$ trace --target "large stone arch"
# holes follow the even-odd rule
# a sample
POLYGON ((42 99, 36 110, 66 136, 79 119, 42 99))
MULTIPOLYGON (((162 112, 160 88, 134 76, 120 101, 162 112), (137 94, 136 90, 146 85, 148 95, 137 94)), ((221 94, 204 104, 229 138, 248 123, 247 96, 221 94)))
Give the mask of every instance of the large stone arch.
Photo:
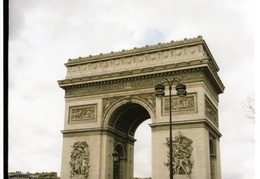
POLYGON ((182 156, 179 163, 174 168, 182 168, 181 164, 188 163, 189 172, 185 173, 191 176, 184 175, 185 172, 176 172, 174 178, 189 178, 198 179, 221 178, 219 143, 220 138, 218 112, 219 94, 223 93, 224 87, 218 75, 219 68, 206 43, 201 36, 192 39, 188 39, 150 46, 125 50, 81 58, 71 59, 65 64, 67 68, 66 79, 58 81, 60 87, 65 90, 65 116, 64 121, 62 158, 61 179, 114 179, 113 153, 116 149, 121 155, 120 172, 121 179, 133 179, 134 142, 135 144, 134 134, 137 127, 147 118, 151 118, 152 122, 150 125, 152 133, 152 179, 169 178, 169 168, 167 164, 169 157, 168 143, 169 133, 169 112, 172 111, 173 137, 181 140, 175 140, 175 147, 186 145, 186 149, 194 149, 189 151, 188 158, 184 156, 183 149, 178 150, 177 156, 182 156), (172 93, 172 109, 170 109, 169 89, 166 84, 165 97, 161 99, 156 98, 154 88, 164 78, 171 79, 176 78, 181 79, 182 83, 186 85, 188 94, 185 99, 179 99, 175 92, 172 93), (76 169, 75 164, 80 158, 81 166, 76 169), (215 149, 212 155, 212 145, 215 149), (209 146, 209 140, 212 141, 209 146))
MULTIPOLYGON (((148 119, 154 119, 155 111, 154 107, 151 105, 155 102, 149 102, 141 98, 127 96, 115 101, 108 108, 107 106, 107 110, 104 114, 104 128, 111 132, 108 138, 114 141, 113 150, 118 152, 120 157, 118 162, 115 164, 114 162, 114 168, 120 168, 120 170, 115 170, 116 174, 113 174, 120 176, 120 179, 125 179, 133 177, 134 161, 134 145, 135 141, 134 134, 139 125, 143 122, 148 119)), ((146 97, 151 95, 144 94, 146 97)))

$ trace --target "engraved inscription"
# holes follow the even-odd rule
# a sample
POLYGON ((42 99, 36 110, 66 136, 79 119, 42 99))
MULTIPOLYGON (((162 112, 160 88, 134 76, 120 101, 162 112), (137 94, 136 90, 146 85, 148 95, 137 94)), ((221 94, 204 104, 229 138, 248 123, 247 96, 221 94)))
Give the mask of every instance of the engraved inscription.
POLYGON ((86 121, 91 121, 96 120, 96 105, 86 105, 84 106, 80 106, 70 107, 70 118, 69 122, 86 121))

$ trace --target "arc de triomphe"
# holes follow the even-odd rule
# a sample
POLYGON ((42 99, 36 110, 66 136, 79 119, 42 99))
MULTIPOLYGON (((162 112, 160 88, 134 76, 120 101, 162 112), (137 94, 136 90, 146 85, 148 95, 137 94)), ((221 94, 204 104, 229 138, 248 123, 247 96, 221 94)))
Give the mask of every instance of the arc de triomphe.
POLYGON ((75 59, 69 59, 65 65, 67 69, 66 79, 58 81, 60 87, 65 90, 65 115, 63 135, 63 142, 61 175, 62 179, 72 178, 77 179, 132 179, 133 175, 135 132, 139 125, 147 119, 151 119, 152 143, 152 179, 169 179, 169 169, 168 165, 169 157, 169 111, 172 110, 173 116, 173 144, 174 178, 179 179, 189 178, 196 179, 221 179, 219 141, 221 135, 218 129, 219 124, 218 113, 219 94, 224 92, 224 87, 217 73, 219 69, 206 43, 201 36, 195 38, 148 46, 93 56, 75 59), (154 88, 163 78, 179 78, 187 87, 187 96, 182 99, 178 98, 173 91, 172 102, 173 109, 169 109, 169 92, 166 87, 165 97, 156 99, 154 88), (115 157, 118 152, 118 161, 115 157))

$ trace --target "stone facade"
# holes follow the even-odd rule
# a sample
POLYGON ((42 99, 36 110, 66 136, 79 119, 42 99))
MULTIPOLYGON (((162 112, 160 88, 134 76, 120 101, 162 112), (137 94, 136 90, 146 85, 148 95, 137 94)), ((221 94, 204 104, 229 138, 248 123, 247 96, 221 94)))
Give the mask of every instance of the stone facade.
MULTIPOLYGON (((218 95, 224 91, 224 86, 217 74, 219 69, 204 40, 200 36, 196 38, 144 47, 98 55, 75 59, 71 59, 65 64, 67 68, 67 75, 65 79, 58 81, 60 87, 65 90, 65 115, 63 135, 63 144, 61 178, 112 179, 118 175, 122 179, 133 178, 134 142, 135 131, 140 124, 147 119, 151 118, 152 142, 152 179, 169 178, 169 169, 166 164, 169 149, 166 144, 169 133, 169 110, 173 112, 173 134, 181 134, 185 138, 184 142, 191 141, 192 153, 185 155, 181 153, 177 156, 175 165, 176 169, 175 178, 183 178, 190 176, 195 179, 221 178, 219 148, 219 139, 221 135, 218 130, 218 95), (187 87, 188 96, 184 99, 180 99, 173 94, 172 101, 173 108, 169 109, 169 91, 166 85, 166 96, 161 99, 155 97, 154 86, 161 82, 162 78, 179 78, 187 87), (71 147, 83 142, 86 146, 76 150, 80 159, 71 156, 75 148, 71 147), (113 151, 119 152, 119 158, 117 162, 113 162, 113 151), (177 157, 179 162, 177 166, 177 157)), ((187 143, 177 142, 176 146, 186 145, 187 143)))

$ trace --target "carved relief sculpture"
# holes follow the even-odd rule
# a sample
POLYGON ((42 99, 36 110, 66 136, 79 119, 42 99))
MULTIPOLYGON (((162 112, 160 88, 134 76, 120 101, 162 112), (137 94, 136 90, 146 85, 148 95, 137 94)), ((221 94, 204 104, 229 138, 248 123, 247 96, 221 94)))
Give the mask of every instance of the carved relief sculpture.
POLYGON ((218 112, 216 107, 214 107, 214 106, 206 96, 205 98, 205 112, 208 117, 214 122, 218 125, 218 112))
POLYGON ((82 121, 95 120, 96 120, 96 105, 87 105, 85 106, 81 106, 71 107, 70 110, 70 122, 82 121))
MULTIPOLYGON (((65 91, 65 97, 67 98, 87 95, 87 96, 95 94, 108 93, 112 92, 123 91, 131 89, 146 89, 150 87, 154 87, 154 85, 159 83, 158 82, 161 80, 162 76, 150 75, 146 75, 148 76, 138 77, 134 77, 127 80, 117 80, 111 81, 104 83, 104 82, 82 85, 66 87, 64 87, 65 91)), ((204 81, 212 92, 215 98, 218 99, 217 94, 218 94, 214 87, 211 83, 210 81, 205 75, 203 71, 205 69, 201 68, 196 69, 198 70, 192 71, 186 70, 181 74, 169 73, 165 74, 164 78, 165 77, 169 76, 173 76, 176 78, 181 78, 183 82, 188 83, 188 82, 192 82, 200 80, 204 80, 204 81)), ((96 76, 94 79, 101 79, 102 74, 101 76, 96 76)), ((63 80, 58 83, 63 84, 63 80)), ((92 79, 90 76, 89 79, 92 79)))
MULTIPOLYGON (((180 98, 175 96, 172 97, 172 110, 173 112, 180 111, 186 110, 184 111, 191 110, 195 110, 195 95, 189 95, 183 99, 180 98)), ((164 104, 163 113, 169 113, 170 108, 169 110, 170 105, 169 100, 169 96, 166 96, 164 100, 164 104)))
MULTIPOLYGON (((193 141, 190 139, 182 135, 181 132, 178 132, 177 136, 173 138, 173 147, 172 145, 173 151, 173 166, 174 174, 185 175, 189 175, 192 173, 193 161, 191 158, 193 148, 191 145, 193 141)), ((170 157, 168 152, 168 161, 164 164, 168 167, 170 167, 169 157, 170 157)), ((167 146, 170 147, 170 141, 168 137, 167 140, 167 146)))
POLYGON ((73 150, 71 153, 71 159, 70 164, 71 168, 70 173, 70 178, 75 179, 77 178, 78 179, 84 178, 85 179, 88 177, 89 171, 89 154, 88 145, 84 140, 83 142, 79 141, 80 142, 75 142, 73 146, 73 150))

